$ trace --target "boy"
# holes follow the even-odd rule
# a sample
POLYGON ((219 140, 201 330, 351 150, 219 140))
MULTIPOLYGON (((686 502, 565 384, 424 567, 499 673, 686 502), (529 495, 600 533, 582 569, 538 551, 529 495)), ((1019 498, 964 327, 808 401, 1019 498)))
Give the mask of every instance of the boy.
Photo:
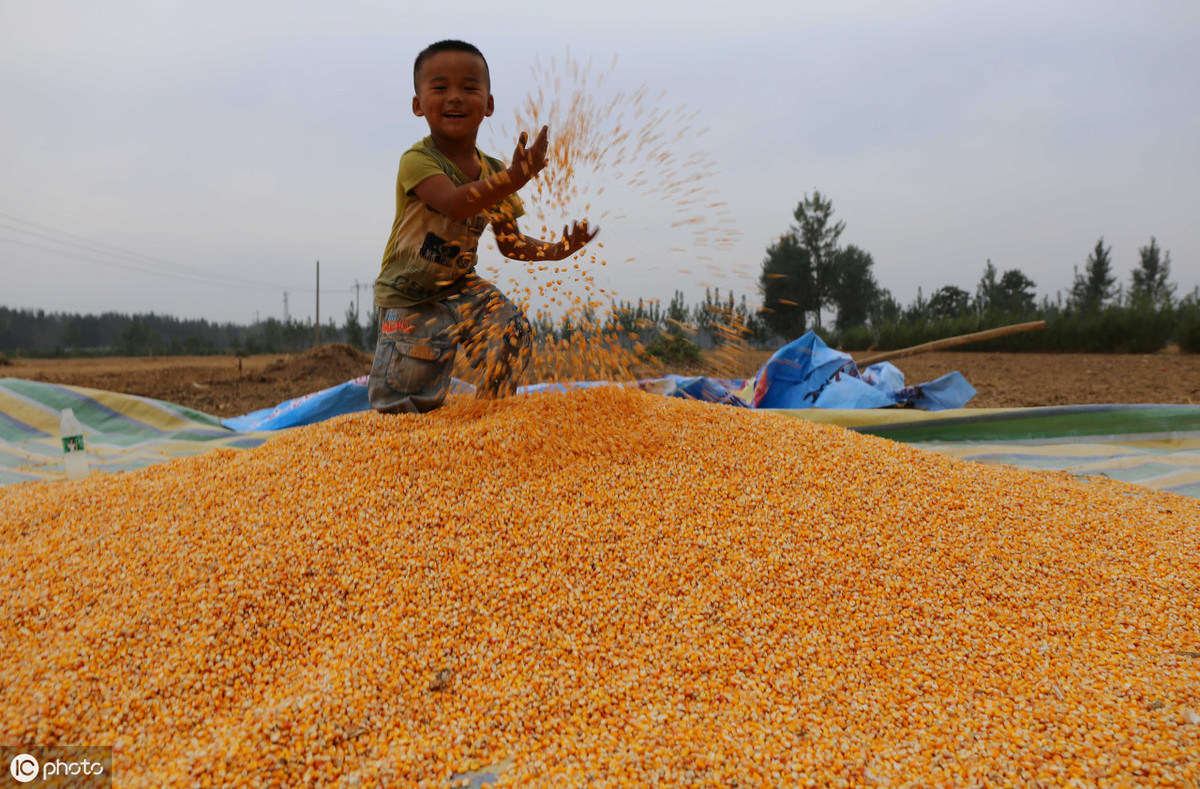
POLYGON ((461 344, 471 366, 483 369, 483 381, 476 393, 481 398, 503 397, 515 392, 517 378, 528 363, 531 349, 530 326, 520 310, 493 285, 474 273, 479 236, 490 223, 501 255, 518 260, 562 260, 582 249, 596 234, 584 221, 565 228, 561 241, 552 244, 523 235, 516 222, 524 211, 515 193, 547 165, 548 129, 543 127, 529 148, 522 132, 509 167, 475 148, 479 126, 494 110, 488 66, 479 49, 462 41, 446 40, 430 45, 417 56, 414 66, 413 114, 426 119, 431 134, 404 154, 399 164, 396 216, 375 287, 375 304, 380 311, 380 332, 367 390, 372 408, 385 413, 423 413, 440 407, 448 391, 456 352, 461 344))

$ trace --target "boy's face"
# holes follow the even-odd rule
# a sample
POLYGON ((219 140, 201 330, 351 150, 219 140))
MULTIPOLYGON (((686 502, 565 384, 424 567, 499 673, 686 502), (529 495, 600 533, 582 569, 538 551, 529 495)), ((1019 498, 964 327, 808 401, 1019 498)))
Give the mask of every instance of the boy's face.
POLYGON ((446 51, 431 55, 421 66, 417 75, 417 93, 413 100, 413 111, 415 115, 426 118, 435 141, 439 137, 449 140, 474 142, 477 131, 484 118, 492 115, 494 108, 486 66, 481 58, 470 52, 446 51))

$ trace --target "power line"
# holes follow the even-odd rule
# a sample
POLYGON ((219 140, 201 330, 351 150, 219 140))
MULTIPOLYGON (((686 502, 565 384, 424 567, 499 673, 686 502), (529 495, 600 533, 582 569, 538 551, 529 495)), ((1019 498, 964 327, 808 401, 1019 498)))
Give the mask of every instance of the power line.
MULTIPOLYGON (((0 227, 57 244, 81 249, 94 255, 104 255, 112 258, 125 259, 125 263, 82 255, 64 250, 35 244, 1 235, 0 240, 65 256, 142 273, 227 286, 237 285, 274 290, 278 290, 285 286, 241 277, 215 274, 196 267, 172 262, 106 244, 0 212, 0 227), (14 222, 38 229, 32 230, 11 224, 14 222)), ((301 287, 293 289, 309 293, 314 289, 301 287)))
POLYGON ((12 230, 48 240, 56 243, 79 248, 95 253, 130 259, 139 262, 187 270, 193 268, 185 265, 173 263, 129 250, 103 243, 4 213, 0 211, 0 225, 12 230), (37 231, 15 226, 11 222, 39 229, 37 231), (61 239, 72 239, 67 241, 61 239))
MULTIPOLYGON (((229 287, 229 282, 189 274, 164 271, 158 271, 142 268, 131 264, 91 257, 63 250, 56 249, 2 236, 0 236, 0 241, 50 252, 64 256, 81 260, 133 271, 144 274, 151 274, 190 282, 229 287)), ((266 288, 277 291, 278 286, 260 285, 256 284, 252 287, 266 288)))

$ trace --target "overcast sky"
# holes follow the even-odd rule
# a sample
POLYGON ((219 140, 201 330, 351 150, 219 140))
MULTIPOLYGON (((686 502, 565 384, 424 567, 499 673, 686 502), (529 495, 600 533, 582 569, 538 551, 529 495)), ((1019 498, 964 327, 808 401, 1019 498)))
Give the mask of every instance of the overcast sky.
MULTIPOLYGON (((490 62, 497 112, 480 133, 480 146, 501 157, 511 155, 513 112, 536 87, 534 64, 555 57, 614 66, 597 94, 646 86, 662 108, 686 107, 696 118, 679 142, 681 151, 708 154, 699 182, 726 204, 739 235, 725 249, 699 249, 675 227, 670 196, 615 184, 590 198, 608 262, 596 279, 623 298, 703 295, 702 281, 756 299, 756 278, 766 247, 789 227, 797 201, 815 189, 830 197, 846 228, 842 239, 873 254, 877 280, 903 303, 946 284, 973 291, 987 261, 1026 272, 1042 295, 1064 291, 1100 236, 1112 246, 1115 269, 1124 284, 1152 234, 1171 255, 1173 279, 1185 293, 1200 283, 1200 2, 1075 0, 760 2, 453 3, 355 2, 76 2, 0 0, 0 306, 70 312, 153 312, 242 323, 283 314, 285 291, 293 317, 312 317, 315 261, 321 260, 321 312, 341 319, 356 290, 375 278, 393 217, 397 158, 428 129, 411 111, 413 56, 428 43, 451 36, 476 43, 490 62)), ((594 192, 606 176, 602 167, 587 184, 594 192)))

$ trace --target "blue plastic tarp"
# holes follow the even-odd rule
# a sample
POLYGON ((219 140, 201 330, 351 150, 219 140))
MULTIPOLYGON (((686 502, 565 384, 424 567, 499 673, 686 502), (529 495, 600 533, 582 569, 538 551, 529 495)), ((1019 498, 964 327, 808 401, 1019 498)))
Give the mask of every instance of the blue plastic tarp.
POLYGON ((745 381, 734 379, 719 379, 699 376, 691 377, 671 375, 662 378, 638 382, 643 389, 670 396, 728 405, 744 408, 751 407, 737 393, 744 385, 745 381))
POLYGON ((830 348, 812 331, 777 350, 757 374, 751 406, 758 408, 795 409, 811 408, 852 409, 907 406, 928 410, 939 410, 963 407, 977 392, 957 371, 930 382, 913 386, 904 386, 903 374, 892 364, 883 361, 860 372, 850 354, 830 348))
MULTIPOLYGON (((367 391, 367 376, 362 376, 346 383, 286 401, 276 406, 221 420, 223 426, 237 431, 263 431, 276 430, 316 423, 343 414, 353 413, 370 409, 367 391)), ((668 376, 637 382, 641 388, 652 393, 747 407, 746 403, 734 393, 744 382, 698 377, 668 376)), ((518 394, 530 394, 546 392, 562 392, 574 389, 621 385, 612 381, 583 381, 569 383, 549 382, 523 386, 518 389, 518 394)), ((470 393, 475 390, 472 385, 459 379, 452 379, 451 394, 470 393)))
MULTIPOLYGON (((820 408, 827 409, 863 409, 904 406, 928 410, 959 408, 972 398, 976 390, 956 371, 928 383, 905 387, 903 372, 888 362, 875 364, 860 372, 850 355, 830 348, 812 331, 777 351, 757 374, 752 401, 748 403, 739 394, 747 382, 738 380, 671 375, 637 382, 638 387, 657 394, 741 407, 788 409, 820 408)), ((366 375, 352 381, 251 413, 222 420, 223 426, 240 431, 275 430, 316 423, 341 414, 369 410, 366 375)), ((517 392, 523 394, 620 384, 609 380, 564 383, 543 383, 520 387, 517 392)), ((470 393, 474 387, 455 378, 450 393, 470 393)))
POLYGON ((370 409, 367 394, 367 377, 363 376, 342 384, 281 403, 276 406, 221 420, 224 427, 240 431, 276 430, 316 423, 336 416, 370 409))

